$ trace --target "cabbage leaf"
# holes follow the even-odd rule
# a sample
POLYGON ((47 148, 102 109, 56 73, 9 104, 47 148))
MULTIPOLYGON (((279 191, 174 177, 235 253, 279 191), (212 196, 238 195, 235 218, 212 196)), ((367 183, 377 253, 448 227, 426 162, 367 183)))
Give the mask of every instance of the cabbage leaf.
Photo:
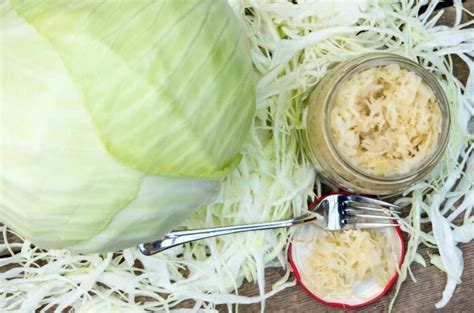
POLYGON ((63 2, 12 1, 11 5, 3 3, 1 9, 1 36, 2 40, 1 69, 1 181, 0 220, 42 248, 67 248, 77 252, 101 252, 122 249, 156 238, 181 224, 189 214, 216 198, 222 177, 240 162, 240 150, 249 130, 255 108, 255 99, 248 45, 238 20, 225 2, 204 1, 150 2, 125 1, 100 3, 95 1, 63 2))

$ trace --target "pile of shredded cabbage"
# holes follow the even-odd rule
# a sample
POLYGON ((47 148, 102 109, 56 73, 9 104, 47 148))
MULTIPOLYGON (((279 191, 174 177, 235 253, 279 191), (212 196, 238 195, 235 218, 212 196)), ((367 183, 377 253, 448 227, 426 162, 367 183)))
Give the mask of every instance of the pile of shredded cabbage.
MULTIPOLYGON (((434 26, 443 12, 432 14, 437 1, 430 2, 428 10, 418 18, 417 11, 426 1, 403 1, 399 4, 392 4, 388 1, 346 1, 342 4, 323 1, 281 1, 231 0, 231 4, 244 23, 252 46, 252 56, 257 80, 257 113, 242 164, 224 181, 224 187, 217 202, 203 209, 184 223, 187 228, 205 227, 281 219, 301 213, 307 209, 307 200, 320 194, 321 187, 309 162, 304 156, 298 141, 305 101, 312 88, 334 64, 362 53, 388 51, 401 54, 422 64, 440 78, 452 107, 453 125, 451 143, 440 167, 426 180, 407 191, 396 203, 413 207, 402 228, 409 233, 408 251, 397 287, 405 280, 413 262, 424 263, 422 256, 416 253, 419 243, 438 248, 439 253, 431 256, 431 262, 447 273, 446 289, 436 307, 444 307, 451 297, 463 271, 463 257, 457 243, 473 240, 474 219, 472 215, 474 167, 472 152, 473 135, 468 132, 468 123, 474 111, 473 95, 474 91, 473 58, 474 31, 461 24, 462 3, 456 0, 456 20, 453 26, 434 26), (456 54, 469 65, 470 73, 466 88, 453 76, 451 54, 456 54), (426 233, 420 229, 426 223, 432 223, 432 231, 426 233)), ((233 305, 259 302, 296 283, 289 276, 285 252, 288 240, 288 230, 275 230, 215 238, 179 247, 151 257, 144 257, 134 247, 115 254, 72 255, 66 250, 41 250, 26 242, 0 244, 0 311, 21 310, 25 311, 73 308, 79 311, 120 311, 169 310, 187 299, 194 299, 193 309, 202 308, 211 311, 220 303, 233 310, 233 305), (271 266, 285 267, 287 273, 265 293, 264 269, 271 266), (238 295, 238 289, 244 280, 258 283, 260 294, 253 297, 238 295)), ((11 230, 2 228, 4 241, 11 230)))

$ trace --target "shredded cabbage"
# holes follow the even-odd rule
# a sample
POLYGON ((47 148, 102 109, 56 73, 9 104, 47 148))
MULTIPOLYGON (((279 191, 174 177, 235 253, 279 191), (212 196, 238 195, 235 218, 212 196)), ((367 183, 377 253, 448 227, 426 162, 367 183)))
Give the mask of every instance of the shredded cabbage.
POLYGON ((324 299, 333 302, 342 301, 353 293, 353 289, 357 287, 357 283, 367 280, 374 280, 379 287, 383 289, 389 281, 397 272, 397 255, 394 244, 390 243, 386 233, 378 230, 349 230, 341 232, 328 232, 316 233, 310 242, 306 243, 311 252, 301 272, 311 284, 315 294, 324 299))
MULTIPOLYGON (((453 114, 453 127, 447 152, 441 165, 423 182, 413 187, 397 200, 398 204, 413 207, 402 226, 410 234, 405 261, 397 285, 398 289, 408 275, 413 262, 421 262, 416 248, 421 244, 437 248, 447 276, 448 285, 437 307, 443 307, 449 300, 462 272, 462 255, 457 247, 458 241, 470 240, 472 225, 473 162, 472 147, 473 135, 468 132, 468 123, 474 111, 474 89, 473 60, 474 30, 465 28, 474 22, 461 24, 462 2, 456 1, 456 21, 454 25, 435 25, 443 12, 431 15, 437 1, 430 2, 425 13, 418 17, 418 9, 428 1, 402 1, 398 3, 383 1, 348 1, 343 5, 333 7, 332 3, 321 1, 281 1, 231 0, 232 7, 245 23, 252 48, 253 66, 258 77, 257 100, 257 116, 253 123, 250 142, 246 145, 242 162, 225 180, 219 199, 213 204, 202 209, 183 225, 189 228, 215 226, 278 219, 302 213, 316 182, 316 195, 320 195, 321 186, 297 142, 299 130, 303 128, 302 113, 305 100, 313 87, 333 64, 363 53, 381 51, 399 53, 422 64, 440 78, 450 103, 453 114), (456 54, 469 65, 470 71, 466 87, 454 77, 451 54, 456 54), (433 232, 423 232, 419 226, 425 223, 433 223, 433 232), (447 218, 454 213, 461 219, 455 223, 447 218), (457 212, 453 204, 459 201, 461 210, 457 212), (422 213, 429 211, 430 219, 422 218, 422 213)), ((103 307, 119 307, 131 312, 143 310, 169 310, 188 298, 195 300, 195 309, 213 310, 216 304, 226 304, 231 311, 234 304, 262 302, 262 311, 266 298, 294 284, 287 272, 269 293, 265 293, 264 269, 274 266, 286 268, 285 250, 288 237, 286 229, 215 238, 178 247, 152 257, 144 257, 134 248, 114 254, 72 256, 65 250, 44 251, 34 247, 29 242, 1 244, 0 249, 6 256, 0 260, 0 265, 9 269, 0 274, 0 310, 23 309, 28 312, 41 307, 70 306, 79 311, 96 303, 103 307), (259 295, 252 297, 238 295, 238 289, 244 280, 259 283, 259 295)), ((2 228, 5 240, 10 230, 2 228)))
POLYGON ((341 153, 354 165, 367 173, 382 176, 405 174, 421 165, 435 150, 441 130, 441 112, 434 93, 422 80, 416 73, 400 68, 396 63, 382 67, 373 67, 352 75, 340 88, 333 104, 330 114, 332 134, 341 153))

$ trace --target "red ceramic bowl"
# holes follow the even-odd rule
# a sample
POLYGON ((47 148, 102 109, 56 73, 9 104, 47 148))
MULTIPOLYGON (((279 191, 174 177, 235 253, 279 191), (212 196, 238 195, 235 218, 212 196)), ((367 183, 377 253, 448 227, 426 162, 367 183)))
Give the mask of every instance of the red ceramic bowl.
MULTIPOLYGON (((379 286, 374 280, 365 280, 359 283, 354 287, 352 295, 339 298, 318 296, 312 288, 307 278, 309 275, 304 272, 305 267, 304 263, 309 256, 310 250, 305 242, 319 232, 323 232, 323 230, 314 224, 309 223, 298 227, 294 234, 290 243, 288 253, 289 261, 299 284, 310 296, 324 304, 334 307, 356 309, 370 304, 381 298, 390 288, 394 284, 398 277, 397 271, 384 287, 379 286)), ((387 233, 390 243, 394 245, 400 269, 402 265, 405 253, 405 243, 401 231, 399 227, 388 227, 379 230, 387 233)))

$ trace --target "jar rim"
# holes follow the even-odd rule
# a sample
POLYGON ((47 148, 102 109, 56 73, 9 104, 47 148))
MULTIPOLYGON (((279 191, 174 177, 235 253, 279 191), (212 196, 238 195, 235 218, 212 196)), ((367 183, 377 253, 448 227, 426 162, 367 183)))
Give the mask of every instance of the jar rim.
POLYGON ((323 128, 329 138, 329 147, 342 164, 356 174, 365 178, 387 183, 404 181, 409 179, 431 169, 436 164, 443 154, 447 146, 449 137, 451 120, 449 104, 447 98, 441 85, 433 74, 422 66, 407 58, 393 53, 372 53, 352 58, 340 64, 343 73, 331 88, 330 96, 326 100, 324 110, 326 116, 323 128), (429 155, 419 165, 412 168, 408 173, 383 176, 373 175, 362 170, 350 162, 339 150, 336 146, 330 130, 330 116, 329 112, 341 86, 350 78, 355 74, 372 67, 389 65, 394 64, 401 65, 400 67, 414 72, 421 77, 424 83, 434 92, 442 117, 440 134, 434 151, 429 155))

